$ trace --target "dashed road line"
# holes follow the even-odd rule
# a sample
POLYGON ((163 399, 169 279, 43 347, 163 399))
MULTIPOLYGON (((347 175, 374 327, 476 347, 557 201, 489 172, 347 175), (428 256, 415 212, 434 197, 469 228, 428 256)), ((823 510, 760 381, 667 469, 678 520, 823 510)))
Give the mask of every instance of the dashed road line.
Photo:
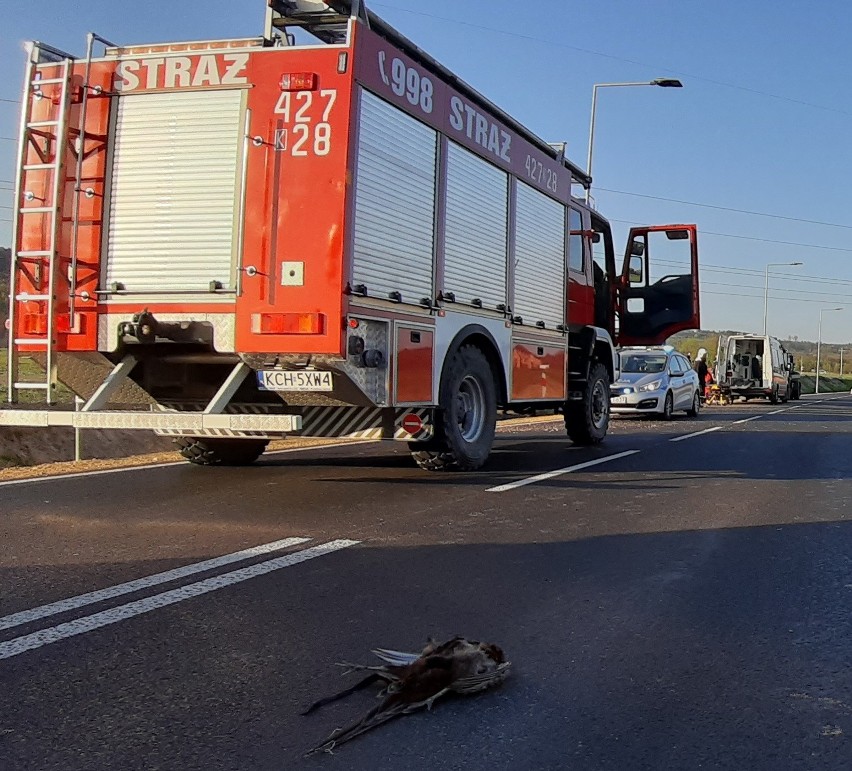
POLYGON ((547 480, 552 478, 612 461, 639 453, 639 450, 631 450, 615 454, 556 470, 486 489, 486 492, 504 492, 524 486, 547 480))
POLYGON ((757 415, 751 417, 735 421, 733 421, 732 425, 741 424, 760 419, 764 415, 757 415))
POLYGON ((0 630, 8 629, 47 617, 168 582, 244 560, 263 555, 308 542, 310 538, 292 537, 256 546, 229 554, 195 563, 61 600, 0 618, 0 630))
POLYGON ((356 545, 359 541, 340 539, 212 577, 171 590, 19 637, 0 644, 0 660, 7 659, 70 637, 86 633, 156 609, 172 605, 259 576, 356 545))
POLYGON ((716 426, 711 428, 710 428, 699 431, 673 438, 668 441, 672 442, 677 442, 681 441, 698 436, 721 430, 724 426, 716 426))

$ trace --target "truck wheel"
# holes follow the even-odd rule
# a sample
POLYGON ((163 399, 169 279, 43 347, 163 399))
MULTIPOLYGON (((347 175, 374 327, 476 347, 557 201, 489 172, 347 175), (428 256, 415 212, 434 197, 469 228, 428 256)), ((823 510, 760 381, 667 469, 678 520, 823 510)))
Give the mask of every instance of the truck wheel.
POLYGON ((697 390, 694 396, 692 406, 690 409, 686 410, 686 415, 691 418, 694 418, 698 416, 701 404, 700 396, 697 390))
POLYGON ((590 367, 588 384, 582 401, 567 402, 565 410, 565 425, 567 433, 572 442, 579 445, 591 445, 599 443, 605 438, 608 429, 610 414, 609 377, 603 364, 597 363, 590 367))
POLYGON ((250 465, 260 457, 266 448, 268 440, 260 439, 200 438, 190 437, 175 439, 181 455, 191 463, 208 466, 216 465, 229 466, 237 466, 250 465))
POLYGON ((458 470, 476 470, 485 463, 490 453, 496 429, 496 389, 492 370, 483 352, 477 346, 467 345, 459 349, 445 367, 440 386, 435 439, 425 444, 409 443, 413 458, 419 467, 429 471, 458 470))

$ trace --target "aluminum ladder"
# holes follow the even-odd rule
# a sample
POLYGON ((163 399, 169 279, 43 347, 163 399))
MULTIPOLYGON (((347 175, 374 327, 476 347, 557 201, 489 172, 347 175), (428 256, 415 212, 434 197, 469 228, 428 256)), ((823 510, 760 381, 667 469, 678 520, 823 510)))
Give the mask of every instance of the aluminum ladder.
POLYGON ((347 44, 350 20, 359 18, 369 26, 368 16, 363 0, 330 0, 326 2, 319 0, 271 0, 268 4, 265 39, 273 40, 273 30, 284 30, 284 35, 281 39, 282 44, 293 45, 295 41, 286 30, 290 27, 303 29, 318 39, 328 44, 337 45, 347 44))
POLYGON ((54 403, 57 385, 56 338, 55 311, 63 186, 65 182, 65 163, 74 56, 38 42, 28 43, 28 52, 18 149, 15 195, 10 285, 8 380, 8 402, 17 403, 20 391, 44 391, 46 403, 54 403), (45 376, 44 381, 21 381, 18 377, 23 346, 37 349, 44 356, 45 376), (20 336, 18 318, 23 303, 37 302, 46 315, 46 328, 20 336), (28 217, 44 216, 43 241, 38 250, 22 250, 28 217), (31 175, 48 177, 42 188, 44 197, 38 200, 32 191, 24 189, 24 183, 33 179, 31 175), (34 112, 43 99, 50 99, 54 106, 48 119, 34 120, 34 112), (18 281, 21 270, 31 275, 35 292, 19 292, 18 281), (58 77, 42 78, 38 65, 53 64, 59 71, 58 77), (31 163, 33 154, 38 162, 31 163), (27 205, 37 200, 39 205, 27 205))

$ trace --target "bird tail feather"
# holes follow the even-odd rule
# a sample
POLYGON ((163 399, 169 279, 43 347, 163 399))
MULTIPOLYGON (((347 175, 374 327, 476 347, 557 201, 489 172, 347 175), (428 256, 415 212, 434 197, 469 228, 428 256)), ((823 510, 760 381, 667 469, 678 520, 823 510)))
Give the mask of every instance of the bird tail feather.
POLYGON ((335 729, 325 740, 308 751, 305 757, 321 751, 331 752, 338 746, 347 742, 381 725, 405 714, 411 710, 410 706, 398 701, 387 707, 387 698, 383 703, 370 710, 367 714, 357 721, 343 728, 335 729))
POLYGON ((399 666, 403 666, 411 664, 419 658, 421 654, 398 651, 389 649, 378 648, 371 651, 375 656, 389 664, 399 666))

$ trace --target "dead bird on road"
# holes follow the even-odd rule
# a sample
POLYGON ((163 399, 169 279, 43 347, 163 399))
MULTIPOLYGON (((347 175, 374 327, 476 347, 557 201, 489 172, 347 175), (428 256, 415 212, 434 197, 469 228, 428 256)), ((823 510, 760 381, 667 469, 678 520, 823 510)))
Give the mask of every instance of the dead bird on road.
POLYGON ((386 722, 425 707, 430 710, 435 700, 448 693, 473 694, 497 685, 505 679, 511 667, 502 650, 496 645, 455 637, 439 645, 431 640, 419 654, 377 648, 371 652, 385 663, 378 666, 343 664, 350 671, 369 671, 368 675, 353 686, 334 695, 318 700, 302 714, 309 714, 320 707, 378 682, 386 683, 379 694, 383 701, 359 720, 344 728, 338 728, 326 739, 306 754, 310 754, 322 750, 328 751, 386 722))

